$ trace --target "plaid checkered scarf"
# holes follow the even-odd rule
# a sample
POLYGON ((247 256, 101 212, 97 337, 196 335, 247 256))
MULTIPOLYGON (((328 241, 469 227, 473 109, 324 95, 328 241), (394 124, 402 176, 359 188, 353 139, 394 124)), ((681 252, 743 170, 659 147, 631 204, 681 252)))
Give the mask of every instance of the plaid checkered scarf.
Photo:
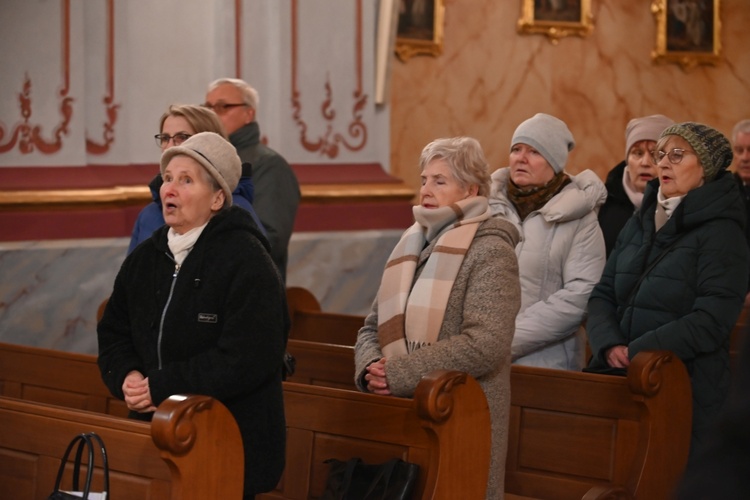
POLYGON ((413 207, 416 223, 406 230, 387 261, 378 293, 378 338, 383 355, 388 358, 407 354, 423 346, 436 342, 452 287, 466 253, 472 242, 480 223, 490 218, 491 214, 487 198, 476 196, 436 209, 426 209, 420 206, 413 207), (437 241, 418 279, 414 283, 414 278, 421 252, 437 236, 437 241))

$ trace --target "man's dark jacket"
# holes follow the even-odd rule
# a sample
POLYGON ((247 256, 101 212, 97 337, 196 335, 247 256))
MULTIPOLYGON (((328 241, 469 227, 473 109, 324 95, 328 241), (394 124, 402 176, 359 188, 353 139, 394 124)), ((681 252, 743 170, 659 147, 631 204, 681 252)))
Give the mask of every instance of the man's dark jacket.
POLYGON ((261 143, 259 126, 257 122, 251 122, 230 134, 229 139, 236 149, 242 161, 251 163, 253 171, 254 195, 253 207, 261 221, 271 247, 271 255, 285 280, 288 257, 288 248, 301 195, 299 185, 293 170, 283 157, 275 151, 261 143))

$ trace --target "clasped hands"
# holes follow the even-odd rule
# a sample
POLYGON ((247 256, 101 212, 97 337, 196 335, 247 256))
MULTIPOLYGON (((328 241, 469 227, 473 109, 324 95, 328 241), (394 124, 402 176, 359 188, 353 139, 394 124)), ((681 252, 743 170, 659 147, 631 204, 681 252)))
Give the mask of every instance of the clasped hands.
POLYGON ((129 410, 141 413, 152 412, 156 410, 156 406, 153 405, 148 382, 148 378, 143 376, 139 371, 133 370, 126 375, 122 388, 125 402, 129 410))
POLYGON ((386 378, 385 369, 386 358, 381 358, 381 359, 372 363, 366 367, 367 373, 364 378, 367 382, 367 389, 372 393, 380 395, 391 395, 386 378))
POLYGON ((629 366, 630 362, 628 354, 628 347, 623 345, 619 345, 611 348, 606 351, 606 359, 609 365, 614 368, 626 368, 629 366))

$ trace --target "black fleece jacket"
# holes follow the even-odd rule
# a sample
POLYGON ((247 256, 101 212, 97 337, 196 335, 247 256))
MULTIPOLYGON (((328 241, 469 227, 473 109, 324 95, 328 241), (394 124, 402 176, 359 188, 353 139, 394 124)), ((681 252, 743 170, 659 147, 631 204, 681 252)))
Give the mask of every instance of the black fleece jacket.
MULTIPOLYGON (((245 452, 245 494, 269 491, 277 484, 284 467, 285 425, 281 379, 281 363, 289 327, 284 288, 279 274, 270 256, 268 244, 245 210, 232 206, 211 219, 181 267, 177 268, 167 245, 167 226, 162 228, 126 258, 116 278, 113 291, 98 327, 99 365, 104 381, 114 396, 123 398, 122 385, 128 372, 136 369, 148 377, 152 401, 157 405, 173 394, 201 394, 214 397, 227 406, 237 421, 242 435, 245 452)), ((152 414, 131 413, 132 418, 150 420, 152 414)))

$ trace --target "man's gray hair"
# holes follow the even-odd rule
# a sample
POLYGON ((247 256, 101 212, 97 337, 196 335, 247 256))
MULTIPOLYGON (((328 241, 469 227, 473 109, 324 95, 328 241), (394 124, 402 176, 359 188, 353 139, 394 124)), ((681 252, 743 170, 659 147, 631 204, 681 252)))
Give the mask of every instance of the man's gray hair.
POLYGON ((737 123, 734 127, 732 134, 732 142, 735 143, 737 139, 737 135, 740 133, 750 133, 750 119, 743 119, 737 123))
POLYGON ((251 86, 243 80, 235 78, 220 78, 210 83, 206 92, 210 92, 221 85, 230 84, 234 86, 240 90, 243 96, 244 104, 257 111, 259 100, 258 92, 251 86))

